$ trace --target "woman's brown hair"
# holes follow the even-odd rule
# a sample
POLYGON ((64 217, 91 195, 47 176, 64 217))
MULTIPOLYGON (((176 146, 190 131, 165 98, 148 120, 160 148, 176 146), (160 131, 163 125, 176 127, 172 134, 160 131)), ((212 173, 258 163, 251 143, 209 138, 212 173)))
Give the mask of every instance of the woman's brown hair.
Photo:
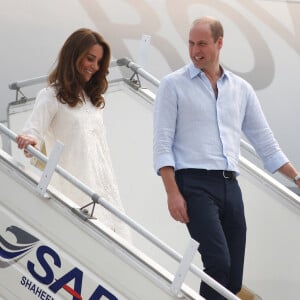
POLYGON ((62 103, 66 103, 72 107, 76 106, 81 100, 82 88, 90 98, 91 102, 97 107, 104 107, 105 103, 103 95, 107 89, 108 85, 107 78, 111 54, 110 47, 100 34, 89 29, 81 28, 71 34, 65 42, 59 53, 57 64, 53 71, 50 74, 48 78, 48 83, 53 85, 56 87, 58 100, 62 103), (99 64, 99 69, 86 84, 79 73, 79 70, 81 62, 91 47, 96 44, 99 44, 103 49, 103 56, 99 64))

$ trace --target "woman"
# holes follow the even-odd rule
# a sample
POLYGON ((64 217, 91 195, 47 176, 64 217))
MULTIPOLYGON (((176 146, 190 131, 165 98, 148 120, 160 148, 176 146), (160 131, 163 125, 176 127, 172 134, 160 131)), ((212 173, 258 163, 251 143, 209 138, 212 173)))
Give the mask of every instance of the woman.
MULTIPOLYGON (((107 77, 110 59, 110 47, 98 33, 88 29, 79 29, 70 35, 61 49, 56 66, 48 78, 48 86, 39 92, 31 115, 27 121, 23 130, 16 140, 19 148, 23 149, 30 145, 40 149, 44 141, 48 153, 50 152, 57 140, 63 142, 64 148, 58 164, 87 185, 106 200, 123 211, 118 189, 113 172, 103 119, 103 110, 105 103, 103 95, 108 86, 107 77)), ((92 200, 59 175, 54 174, 51 183, 60 191, 80 206, 84 206, 92 200)), ((103 223, 126 239, 130 240, 129 228, 120 220, 100 205, 96 205, 95 214, 99 219, 103 223)), ((25 156, 29 156, 25 149, 25 156)))

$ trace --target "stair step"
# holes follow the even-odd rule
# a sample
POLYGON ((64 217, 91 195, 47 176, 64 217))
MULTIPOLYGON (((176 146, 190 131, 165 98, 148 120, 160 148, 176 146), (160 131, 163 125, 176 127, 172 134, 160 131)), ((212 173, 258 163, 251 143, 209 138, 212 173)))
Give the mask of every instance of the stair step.
POLYGON ((245 300, 262 300, 262 298, 254 293, 254 292, 247 288, 248 287, 243 286, 241 290, 237 295, 240 299, 245 300))

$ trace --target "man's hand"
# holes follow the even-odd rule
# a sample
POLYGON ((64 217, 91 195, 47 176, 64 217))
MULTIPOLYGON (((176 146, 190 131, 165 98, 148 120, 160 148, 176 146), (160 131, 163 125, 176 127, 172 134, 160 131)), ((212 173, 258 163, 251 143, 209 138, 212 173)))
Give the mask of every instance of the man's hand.
POLYGON ((187 207, 185 199, 183 197, 180 192, 179 192, 172 194, 168 194, 168 205, 169 211, 171 215, 175 220, 183 223, 187 223, 189 222, 189 218, 187 212, 187 207))
POLYGON ((188 217, 186 201, 185 200, 180 192, 175 179, 175 176, 173 167, 167 166, 166 167, 162 167, 160 170, 160 174, 163 180, 164 185, 167 193, 168 201, 168 205, 169 211, 172 217, 177 221, 179 221, 183 223, 188 223, 189 221, 189 217, 188 217))

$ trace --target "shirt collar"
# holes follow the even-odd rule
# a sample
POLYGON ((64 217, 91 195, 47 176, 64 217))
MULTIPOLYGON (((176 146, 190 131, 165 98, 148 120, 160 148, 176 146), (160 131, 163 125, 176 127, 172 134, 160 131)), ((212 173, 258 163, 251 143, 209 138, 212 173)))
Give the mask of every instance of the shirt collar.
MULTIPOLYGON (((192 79, 198 76, 199 75, 200 77, 205 74, 204 73, 201 69, 195 67, 193 63, 190 63, 188 66, 189 73, 191 78, 192 79)), ((220 79, 222 79, 226 77, 228 77, 228 71, 221 66, 221 67, 223 71, 223 73, 220 79)))

